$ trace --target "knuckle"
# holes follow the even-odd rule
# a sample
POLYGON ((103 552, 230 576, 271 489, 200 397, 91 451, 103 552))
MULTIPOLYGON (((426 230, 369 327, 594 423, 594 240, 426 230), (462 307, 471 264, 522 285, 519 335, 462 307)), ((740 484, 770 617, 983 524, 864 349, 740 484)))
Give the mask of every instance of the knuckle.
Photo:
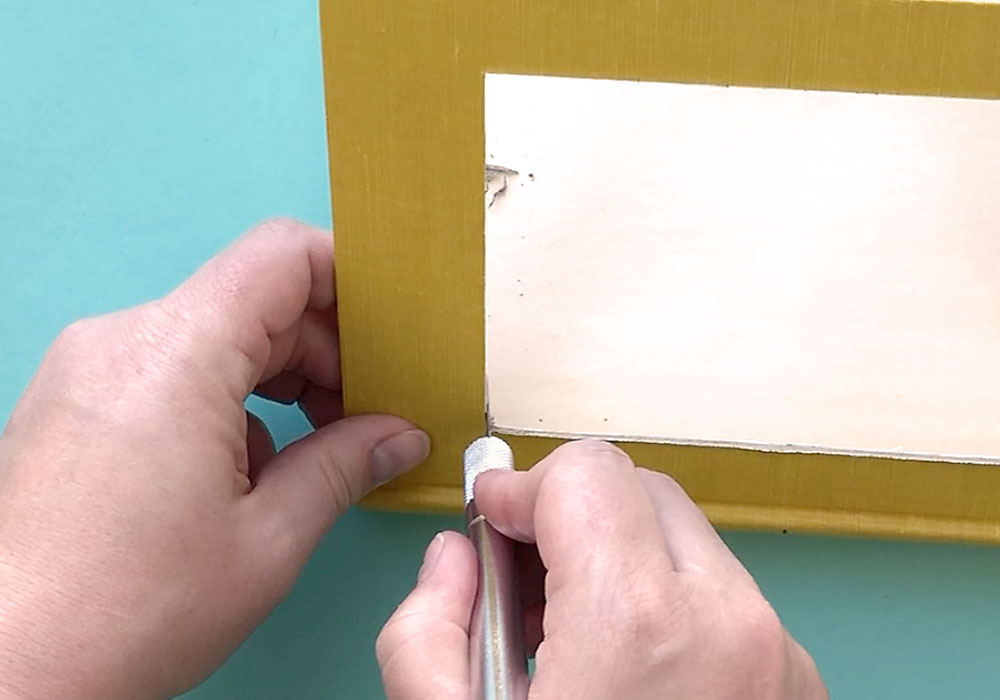
POLYGON ((581 440, 564 444, 557 448, 553 453, 555 460, 553 471, 566 471, 591 470, 595 468, 606 468, 613 467, 633 469, 634 466, 627 454, 613 444, 598 440, 581 440))
POLYGON ((97 336, 96 326, 98 325, 98 320, 93 318, 75 320, 67 326, 58 334, 51 347, 52 352, 58 354, 75 354, 85 350, 93 345, 97 336))
POLYGON ((753 697, 772 697, 774 692, 782 686, 787 664, 787 638, 784 628, 775 612, 761 595, 748 595, 739 602, 739 615, 730 615, 730 633, 719 636, 723 641, 723 647, 720 651, 730 658, 741 660, 741 672, 755 687, 753 697))
POLYGON ((666 473, 654 471, 649 469, 642 468, 642 470, 669 487, 678 490, 683 490, 680 484, 673 477, 666 473))
POLYGON ((288 597, 292 590, 295 582, 295 576, 286 573, 286 571, 297 571, 302 567, 301 558, 297 555, 301 547, 296 548, 296 556, 292 557, 290 550, 285 559, 292 562, 296 568, 286 567, 285 571, 275 573, 269 572, 261 586, 259 594, 261 605, 266 614, 272 610, 288 597))
POLYGON ((41 395, 58 386, 59 400, 49 404, 74 413, 87 413, 93 411, 94 402, 92 396, 95 388, 106 385, 109 373, 109 363, 107 357, 107 342, 102 327, 103 320, 99 317, 76 320, 60 331, 47 350, 35 379, 36 385, 48 387, 41 395))
POLYGON ((582 440, 564 444, 553 451, 551 464, 545 477, 545 481, 551 483, 559 490, 582 490, 589 491, 596 477, 606 478, 610 472, 615 476, 620 476, 634 471, 634 466, 629 457, 619 448, 609 443, 596 440, 582 440))
POLYGON ((466 677, 448 672, 437 664, 428 662, 467 650, 469 642, 467 632, 453 621, 443 621, 431 610, 413 605, 413 599, 406 599, 397 609, 378 635, 375 642, 375 657, 382 676, 387 696, 394 697, 412 687, 414 672, 418 669, 423 674, 425 687, 436 689, 441 697, 461 697, 468 692, 466 677))
POLYGON ((554 452, 567 455, 579 459, 602 458, 611 458, 628 460, 628 456, 621 449, 609 442, 595 439, 583 439, 566 443, 557 448, 554 452))
POLYGON ((113 351, 116 361, 125 367, 136 369, 145 382, 161 376, 162 372, 150 371, 155 368, 172 367, 183 363, 181 358, 185 353, 183 347, 188 341, 183 322, 168 304, 156 302, 123 312, 116 340, 117 347, 113 351))
POLYGON ((303 227, 300 222, 293 218, 289 217, 271 217, 260 222, 253 227, 250 231, 250 235, 257 235, 269 237, 292 237, 301 235, 303 227))
POLYGON ((641 467, 640 471, 644 473, 646 477, 659 482, 664 487, 674 492, 679 495, 683 495, 686 498, 690 498, 682 485, 678 481, 668 474, 641 467))
POLYGON ((388 668, 393 660, 405 654, 407 649, 419 644, 427 635, 421 624, 421 616, 409 609, 408 601, 404 600, 385 624, 376 637, 375 646, 375 654, 378 667, 384 671, 388 668))
POLYGON ((70 382, 67 386, 67 397, 75 397, 84 400, 95 385, 103 385, 119 371, 120 339, 120 325, 117 320, 122 311, 112 315, 92 317, 75 321, 61 331, 48 349, 44 363, 46 370, 70 382))
POLYGON ((396 648, 396 625, 398 624, 393 616, 382 628, 378 634, 375 641, 375 654, 377 663, 380 668, 385 668, 393 655, 396 648))
POLYGON ((169 343, 181 324, 167 305, 156 303, 127 312, 124 319, 123 342, 127 349, 134 351, 145 349, 162 349, 169 343))
POLYGON ((777 615, 771 606, 759 594, 750 597, 744 607, 744 613, 739 643, 743 650, 770 658, 783 654, 785 643, 785 631, 777 615))
POLYGON ((339 514, 348 508, 355 499, 357 489, 353 485, 348 475, 349 465, 345 464, 340 456, 332 451, 326 451, 317 462, 317 468, 328 491, 332 507, 331 512, 339 514))

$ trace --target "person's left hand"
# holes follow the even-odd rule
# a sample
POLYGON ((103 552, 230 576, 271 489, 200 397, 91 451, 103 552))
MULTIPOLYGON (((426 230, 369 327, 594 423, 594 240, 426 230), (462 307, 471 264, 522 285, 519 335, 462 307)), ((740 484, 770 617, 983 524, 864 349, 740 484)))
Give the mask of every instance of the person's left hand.
POLYGON ((169 296, 136 309, 75 323, 59 336, 12 415, 0 441, 0 698, 24 700, 162 698, 191 688, 221 663, 287 592, 310 553, 337 516, 373 486, 415 466, 428 455, 428 437, 403 419, 389 416, 342 417, 331 235, 284 219, 261 225, 212 261, 169 296), (252 392, 283 402, 296 402, 318 430, 276 454, 264 424, 244 411, 243 400, 252 392))

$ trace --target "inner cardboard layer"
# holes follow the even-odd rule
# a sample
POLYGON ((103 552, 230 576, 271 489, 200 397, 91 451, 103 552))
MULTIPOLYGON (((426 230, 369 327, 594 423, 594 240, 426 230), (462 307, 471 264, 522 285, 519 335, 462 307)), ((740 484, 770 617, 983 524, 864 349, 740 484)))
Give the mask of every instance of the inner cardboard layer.
POLYGON ((500 432, 760 446, 765 449, 874 452, 991 462, 1000 455, 1000 101, 721 87, 487 74, 485 81, 486 162, 487 367, 490 416, 500 432))

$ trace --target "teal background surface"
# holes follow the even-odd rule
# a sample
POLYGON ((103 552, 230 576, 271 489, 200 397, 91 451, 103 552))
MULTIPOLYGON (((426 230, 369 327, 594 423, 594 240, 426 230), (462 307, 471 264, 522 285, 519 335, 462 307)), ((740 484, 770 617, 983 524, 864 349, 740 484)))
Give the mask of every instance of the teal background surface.
MULTIPOLYGON (((229 0, 61 2, 0 0, 0 417, 5 420, 53 336, 73 319, 139 303, 164 293, 256 220, 281 213, 329 226, 329 205, 317 12, 314 0, 229 0)), ((988 548, 731 532, 724 534, 798 639, 813 653, 835 699, 902 698, 910 700, 1000 697, 1000 551, 988 548)), ((372 647, 378 628, 412 584, 425 544, 438 529, 460 527, 459 518, 384 514, 355 510, 338 522, 311 561, 292 595, 222 669, 187 697, 193 700, 288 698, 382 698, 372 647)), ((281 443, 302 433, 307 425, 292 409, 256 404, 281 443)))

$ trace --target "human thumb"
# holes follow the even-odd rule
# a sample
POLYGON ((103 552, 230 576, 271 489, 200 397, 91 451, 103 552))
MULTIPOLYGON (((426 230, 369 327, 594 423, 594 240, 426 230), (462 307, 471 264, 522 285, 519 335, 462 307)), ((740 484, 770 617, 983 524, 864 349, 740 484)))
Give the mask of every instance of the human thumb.
POLYGON ((426 459, 431 448, 428 436, 403 419, 386 415, 367 415, 347 418, 322 427, 281 450, 255 474, 253 490, 245 497, 257 543, 266 559, 272 542, 281 548, 278 557, 290 557, 293 563, 303 564, 337 517, 375 486, 413 468, 426 459))
POLYGON ((376 642, 376 654, 388 700, 467 700, 469 696, 469 626, 478 577, 475 551, 467 538, 455 532, 443 532, 436 535, 427 548, 416 586, 385 624, 376 642))

